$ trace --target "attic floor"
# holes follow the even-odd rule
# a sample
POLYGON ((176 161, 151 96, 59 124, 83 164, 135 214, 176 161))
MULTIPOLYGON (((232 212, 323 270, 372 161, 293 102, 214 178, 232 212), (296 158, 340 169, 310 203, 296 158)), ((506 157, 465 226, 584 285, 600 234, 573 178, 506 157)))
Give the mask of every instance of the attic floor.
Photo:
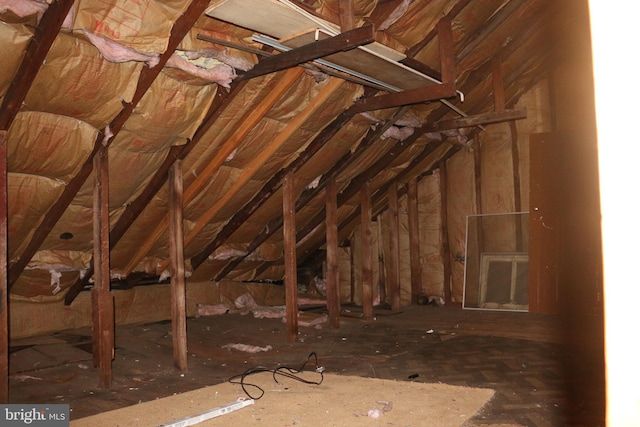
POLYGON ((495 389, 497 394, 467 425, 578 426, 604 426, 604 370, 601 321, 582 321, 580 329, 567 336, 566 324, 577 324, 557 316, 504 312, 471 311, 457 307, 410 306, 397 313, 381 309, 375 309, 375 321, 364 322, 355 310, 342 317, 340 329, 300 327, 299 343, 287 343, 285 325, 278 319, 255 319, 251 315, 229 314, 188 319, 188 373, 181 374, 173 367, 171 322, 117 327, 112 387, 108 390, 96 388, 97 372, 92 365, 90 329, 84 329, 13 342, 10 350, 10 403, 70 403, 72 420, 102 412, 219 383, 254 366, 301 366, 311 352, 315 352, 327 372, 359 376, 411 381, 434 382, 495 389), (273 346, 269 352, 249 353, 222 348, 232 342, 262 347, 273 346))

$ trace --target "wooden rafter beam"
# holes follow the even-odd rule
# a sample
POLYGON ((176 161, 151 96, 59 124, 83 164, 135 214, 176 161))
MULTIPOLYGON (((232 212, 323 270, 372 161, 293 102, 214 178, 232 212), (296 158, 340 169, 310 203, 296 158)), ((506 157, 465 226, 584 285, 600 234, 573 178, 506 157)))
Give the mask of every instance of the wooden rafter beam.
POLYGON ((441 121, 427 125, 426 132, 438 132, 446 130, 477 126, 522 119, 527 118, 527 113, 526 109, 511 109, 513 110, 494 111, 461 118, 441 121))
MULTIPOLYGON (((400 118, 407 109, 400 109, 394 117, 384 125, 378 129, 367 134, 354 152, 350 152, 346 154, 326 173, 322 177, 318 184, 315 188, 305 190, 296 202, 296 210, 300 209, 314 197, 324 189, 329 179, 335 177, 357 158, 392 125, 394 121, 400 118)), ((246 255, 236 258, 228 263, 221 272, 216 275, 215 280, 221 280, 247 257, 251 253, 255 250, 283 225, 283 216, 271 220, 259 235, 255 237, 248 247, 246 255)))
POLYGON ((436 84, 414 89, 372 97, 365 97, 358 100, 349 109, 353 114, 357 113, 394 107, 414 104, 455 97, 457 96, 455 81, 455 63, 453 49, 453 36, 451 26, 451 21, 445 17, 438 22, 438 35, 440 51, 441 70, 442 84, 436 84))
MULTIPOLYGON (((335 93, 342 84, 342 80, 333 78, 329 81, 317 94, 311 102, 291 120, 287 124, 270 142, 264 145, 260 153, 245 164, 238 177, 214 203, 194 222, 193 226, 185 237, 185 246, 194 240, 199 232, 238 194, 255 175, 272 157, 300 128, 311 117, 317 114, 318 110, 324 106, 326 101, 335 93)), ((166 267, 166 261, 159 267, 162 272, 166 267)))
MULTIPOLYGON (((185 145, 171 147, 162 165, 158 168, 145 188, 135 200, 127 205, 114 226, 110 234, 111 248, 115 247, 126 232, 165 183, 170 169, 176 160, 183 160, 218 118, 231 103, 246 83, 243 82, 233 86, 229 93, 219 90, 210 110, 205 119, 193 136, 185 145)), ((89 283, 94 271, 94 264, 92 258, 87 272, 70 287, 65 296, 65 305, 71 304, 84 287, 89 283)))
POLYGON ((21 107, 26 96, 52 45, 58 34, 66 16, 74 2, 73 0, 58 0, 50 4, 42 17, 34 35, 31 39, 16 74, 5 95, 0 110, 0 130, 8 130, 10 126, 21 107))
POLYGON ((276 173, 249 202, 230 219, 212 241, 199 253, 191 258, 191 263, 194 270, 202 264, 206 259, 210 255, 221 245, 252 215, 280 188, 287 173, 291 171, 295 173, 329 141, 351 118, 349 114, 341 113, 334 121, 323 129, 296 159, 287 166, 276 173))
MULTIPOLYGON (((415 173, 415 168, 436 150, 442 143, 440 142, 434 142, 429 144, 415 157, 411 161, 407 167, 402 169, 396 176, 379 187, 372 196, 372 203, 374 206, 380 204, 388 194, 389 187, 393 185, 398 185, 409 177, 410 175, 415 173)), ((360 209, 358 207, 339 223, 339 229, 343 229, 348 224, 360 217, 360 209)), ((306 250, 299 258, 299 265, 304 263, 313 253, 321 247, 324 242, 319 242, 314 246, 306 250)), ((452 147, 449 152, 457 151, 457 147, 452 147)), ((381 212, 378 210, 373 213, 374 217, 381 212)), ((397 193, 402 196, 402 189, 397 193)), ((308 238, 305 234, 302 238, 308 238)))
MULTIPOLYGON (((218 170, 231 153, 240 146, 244 139, 299 77, 302 73, 302 69, 289 69, 279 78, 274 86, 257 106, 249 111, 243 120, 243 126, 239 127, 225 142, 212 159, 184 191, 184 204, 190 203, 208 183, 211 178, 218 170)), ((125 275, 130 274, 141 260, 146 256, 156 242, 167 229, 168 219, 168 214, 148 235, 147 239, 141 244, 136 252, 131 258, 125 269, 125 275)))
POLYGON ((317 41, 289 51, 263 59, 250 70, 239 76, 237 80, 244 80, 253 78, 294 67, 301 64, 336 53, 350 50, 362 45, 375 41, 373 25, 367 25, 362 27, 351 30, 330 38, 317 41))
POLYGON ((103 143, 109 144, 119 132, 134 110, 140 100, 148 90, 168 60, 184 37, 203 13, 209 4, 209 0, 194 0, 183 14, 178 19, 173 26, 166 51, 160 55, 159 62, 154 68, 144 68, 139 78, 136 90, 131 102, 124 105, 121 111, 108 126, 109 130, 104 129, 99 132, 94 143, 94 149, 76 175, 67 184, 62 194, 49 210, 34 232, 30 241, 16 263, 10 269, 10 286, 14 284, 34 255, 73 200, 92 172, 93 166, 93 159, 103 143), (104 137, 108 134, 112 135, 109 139, 104 137))
POLYGON ((339 0, 339 9, 340 27, 342 33, 351 30, 355 27, 355 18, 353 0, 339 0))

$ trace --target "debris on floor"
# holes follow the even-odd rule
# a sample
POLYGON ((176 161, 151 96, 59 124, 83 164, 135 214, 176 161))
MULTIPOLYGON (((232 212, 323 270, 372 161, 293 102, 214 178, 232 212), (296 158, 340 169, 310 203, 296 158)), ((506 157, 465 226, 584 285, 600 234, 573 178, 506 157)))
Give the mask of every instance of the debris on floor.
POLYGON ((269 345, 262 347, 252 345, 236 343, 232 343, 223 346, 223 348, 232 349, 245 352, 254 353, 270 351, 273 347, 269 345))

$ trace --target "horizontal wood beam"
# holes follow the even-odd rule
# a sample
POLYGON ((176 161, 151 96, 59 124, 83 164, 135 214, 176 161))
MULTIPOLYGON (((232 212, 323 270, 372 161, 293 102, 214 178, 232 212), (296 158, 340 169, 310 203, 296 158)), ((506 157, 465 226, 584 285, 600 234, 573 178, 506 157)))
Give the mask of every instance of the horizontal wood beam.
POLYGON ((457 96, 455 85, 451 84, 435 84, 420 88, 407 90, 400 92, 388 94, 367 98, 362 98, 357 101, 347 110, 352 114, 389 108, 427 102, 441 99, 452 98, 457 96))
POLYGON ((364 44, 370 43, 375 40, 373 25, 370 24, 365 26, 348 31, 327 39, 317 41, 289 51, 263 59, 250 70, 238 77, 237 80, 245 80, 282 70, 294 67, 301 64, 339 52, 348 51, 364 44))
POLYGON ((430 85, 424 87, 372 97, 365 97, 358 100, 348 109, 354 114, 369 111, 414 104, 432 101, 442 99, 453 98, 457 96, 455 81, 455 62, 453 48, 453 38, 450 18, 444 17, 437 25, 440 51, 441 73, 442 83, 430 85))
POLYGON ((426 132, 437 132, 446 130, 490 124, 527 118, 527 113, 526 109, 513 109, 511 110, 507 110, 495 112, 491 112, 455 119, 441 121, 428 125, 426 132))

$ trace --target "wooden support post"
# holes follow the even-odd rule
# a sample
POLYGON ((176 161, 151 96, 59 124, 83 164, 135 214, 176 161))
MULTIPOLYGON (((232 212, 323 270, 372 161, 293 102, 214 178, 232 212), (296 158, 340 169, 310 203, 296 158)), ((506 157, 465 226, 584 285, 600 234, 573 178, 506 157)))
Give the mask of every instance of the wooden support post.
POLYGON ((7 276, 8 268, 8 216, 7 183, 7 130, 0 130, 0 404, 8 404, 9 355, 8 284, 7 276))
POLYGON ((441 227, 442 239, 442 247, 444 290, 445 305, 451 302, 451 279, 452 275, 451 268, 451 255, 450 251, 448 227, 447 188, 447 179, 446 160, 441 160, 439 163, 440 200, 441 227))
POLYGON ((101 144, 94 158, 93 221, 93 242, 94 258, 96 266, 94 275, 95 283, 92 292, 93 336, 93 348, 94 362, 98 369, 98 388, 110 388, 112 379, 112 362, 114 350, 115 323, 114 318, 114 302, 110 290, 109 235, 109 208, 108 204, 109 186, 108 161, 108 150, 105 144, 101 144))
POLYGON ((183 185, 182 160, 178 158, 169 170, 170 204, 169 227, 171 267, 171 310, 174 364, 179 371, 183 372, 187 371, 187 338, 186 315, 186 291, 184 257, 183 197, 183 185))
POLYGON ((389 264, 387 267, 387 282, 389 286, 390 302, 393 310, 399 310, 401 301, 400 297, 399 254, 399 234, 398 201, 398 191, 396 183, 392 183, 389 187, 388 192, 388 209, 389 225, 389 253, 390 251, 389 264))
MULTIPOLYGON (((388 302, 387 296, 386 285, 386 278, 387 274, 385 266, 384 241, 383 236, 384 234, 383 229, 382 218, 378 215, 376 218, 377 233, 378 239, 377 238, 378 256, 378 286, 379 296, 378 300, 382 303, 388 302)), ((374 210, 373 203, 372 204, 372 215, 374 210)))
POLYGON ((418 295, 422 292, 421 279, 421 263, 420 256, 419 233, 418 205, 417 196, 417 178, 412 178, 408 183, 408 189, 407 193, 408 201, 409 242, 410 250, 411 289, 411 300, 414 305, 417 301, 418 295))
POLYGON ((362 186, 360 191, 361 215, 361 252, 362 274, 362 302, 363 316, 364 320, 373 320, 373 262, 372 239, 372 212, 370 196, 370 182, 367 180, 362 186))
POLYGON ((339 328, 340 318, 340 304, 339 281, 338 258, 338 222, 337 199, 337 188, 335 178, 331 178, 327 184, 326 189, 326 244, 327 248, 326 255, 326 279, 327 307, 329 315, 329 324, 331 328, 339 328))
POLYGON ((353 0, 339 0, 339 13, 341 32, 345 33, 344 32, 355 28, 355 18, 353 0))
POLYGON ((287 325, 287 337, 289 342, 297 342, 298 338, 298 317, 297 278, 296 244, 295 202, 294 174, 290 172, 286 176, 283 183, 283 224, 284 246, 285 282, 286 323, 287 325))

